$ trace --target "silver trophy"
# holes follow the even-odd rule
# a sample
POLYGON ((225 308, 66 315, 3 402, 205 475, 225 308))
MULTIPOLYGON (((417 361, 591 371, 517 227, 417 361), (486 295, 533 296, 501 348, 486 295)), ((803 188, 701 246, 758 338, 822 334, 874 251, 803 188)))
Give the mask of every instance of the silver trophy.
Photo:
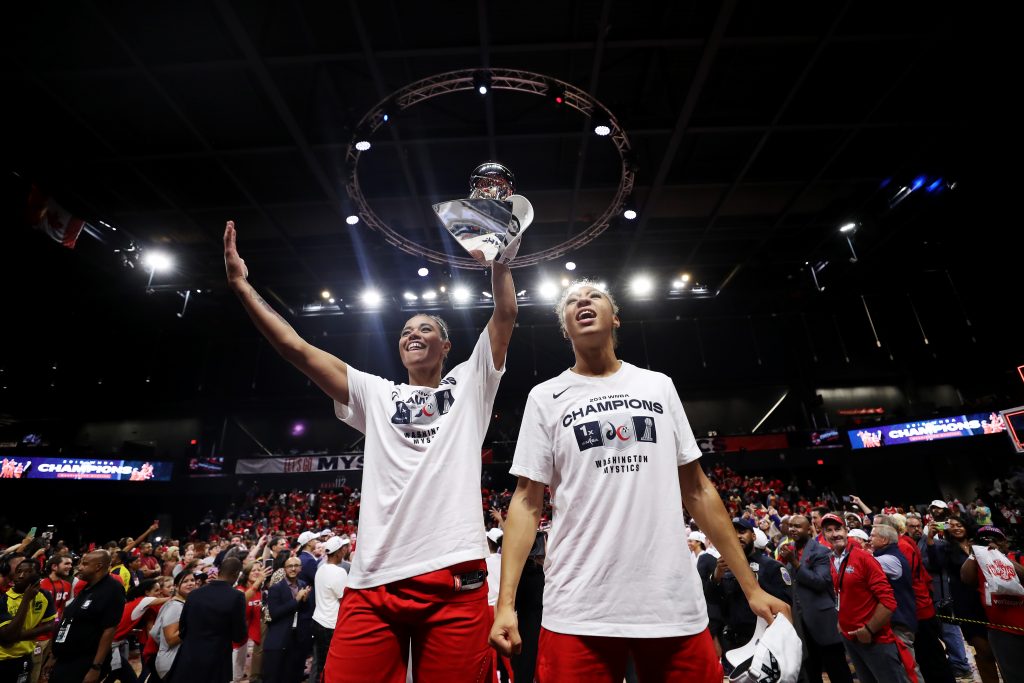
POLYGON ((507 263, 515 257, 523 234, 533 220, 534 212, 532 205, 525 197, 515 194, 515 177, 508 168, 496 162, 486 162, 475 168, 470 177, 470 194, 468 198, 438 203, 432 206, 445 228, 473 258, 488 265, 494 262, 507 263))

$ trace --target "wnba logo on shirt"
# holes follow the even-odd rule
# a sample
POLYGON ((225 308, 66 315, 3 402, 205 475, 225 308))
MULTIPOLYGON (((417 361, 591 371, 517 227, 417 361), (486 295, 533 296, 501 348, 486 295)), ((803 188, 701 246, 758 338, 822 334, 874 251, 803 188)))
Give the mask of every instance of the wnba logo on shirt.
POLYGON ((623 450, 639 443, 657 443, 656 423, 652 416, 634 416, 624 413, 616 413, 603 420, 587 422, 574 426, 573 430, 580 452, 597 447, 612 448, 616 450, 623 450))

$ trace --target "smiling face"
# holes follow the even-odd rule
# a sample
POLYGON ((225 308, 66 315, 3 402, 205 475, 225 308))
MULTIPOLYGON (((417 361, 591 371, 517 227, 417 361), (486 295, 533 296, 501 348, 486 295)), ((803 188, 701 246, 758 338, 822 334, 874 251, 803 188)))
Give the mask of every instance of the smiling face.
POLYGON ((615 330, 621 325, 617 314, 618 308, 613 299, 607 292, 587 282, 584 282, 570 287, 563 296, 558 308, 563 334, 575 345, 596 346, 611 342, 614 346, 615 338, 615 330))
POLYGON ((427 315, 419 314, 410 318, 403 328, 399 338, 399 352, 403 365, 409 370, 424 370, 436 367, 440 368, 451 347, 445 328, 435 319, 427 315))

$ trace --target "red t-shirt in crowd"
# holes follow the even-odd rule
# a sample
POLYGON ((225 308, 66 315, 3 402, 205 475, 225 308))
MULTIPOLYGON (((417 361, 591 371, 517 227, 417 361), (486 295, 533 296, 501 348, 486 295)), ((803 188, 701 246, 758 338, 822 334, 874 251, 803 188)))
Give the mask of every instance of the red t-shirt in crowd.
POLYGON ((1024 598, 1017 596, 994 594, 990 596, 992 604, 987 604, 985 587, 986 581, 983 572, 978 568, 978 589, 981 595, 981 600, 986 616, 991 628, 1019 635, 1024 627, 1024 598))
MULTIPOLYGON (((262 599, 261 593, 258 591, 254 594, 252 599, 247 601, 246 608, 247 640, 251 640, 258 645, 261 641, 262 599)), ((235 649, 244 645, 246 641, 233 643, 235 649)), ((240 585, 235 587, 244 594, 247 588, 240 585)))
MULTIPOLYGON (((830 556, 835 591, 839 604, 838 622, 842 635, 848 639, 854 640, 848 633, 859 629, 868 623, 879 603, 895 612, 897 605, 894 592, 878 562, 870 553, 851 544, 847 556, 843 558, 838 571, 830 556)), ((874 643, 890 643, 895 641, 895 636, 888 624, 876 633, 873 638, 874 643)))
MULTIPOLYGON (((55 609, 55 623, 60 623, 64 609, 71 595, 71 582, 60 579, 53 581, 49 576, 40 580, 40 588, 49 591, 53 597, 55 609)), ((52 632, 38 636, 37 641, 43 641, 48 640, 53 636, 52 632)))

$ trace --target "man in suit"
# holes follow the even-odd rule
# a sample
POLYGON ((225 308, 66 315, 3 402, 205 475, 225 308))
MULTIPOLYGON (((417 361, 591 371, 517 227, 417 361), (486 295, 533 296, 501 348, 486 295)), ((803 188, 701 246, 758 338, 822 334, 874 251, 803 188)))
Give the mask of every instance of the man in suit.
POLYGON ((832 683, 852 683, 852 676, 838 629, 836 602, 833 585, 829 551, 813 538, 815 532, 809 520, 804 515, 793 515, 789 521, 789 534, 794 543, 780 548, 779 561, 787 566, 792 577, 794 600, 794 623, 807 649, 806 661, 803 668, 808 683, 821 683, 823 668, 832 683))
POLYGON ((233 679, 232 643, 244 640, 247 635, 245 615, 246 603, 244 593, 233 589, 242 568, 242 562, 236 558, 232 557, 224 560, 216 578, 190 593, 181 613, 179 631, 182 642, 169 677, 173 683, 223 683, 233 679))
POLYGON ((303 562, 297 557, 291 557, 284 564, 285 578, 272 586, 267 592, 266 604, 270 615, 270 620, 263 642, 263 675, 265 683, 299 683, 302 679, 305 662, 311 651, 313 642, 312 619, 315 607, 312 587, 299 577, 303 562))

